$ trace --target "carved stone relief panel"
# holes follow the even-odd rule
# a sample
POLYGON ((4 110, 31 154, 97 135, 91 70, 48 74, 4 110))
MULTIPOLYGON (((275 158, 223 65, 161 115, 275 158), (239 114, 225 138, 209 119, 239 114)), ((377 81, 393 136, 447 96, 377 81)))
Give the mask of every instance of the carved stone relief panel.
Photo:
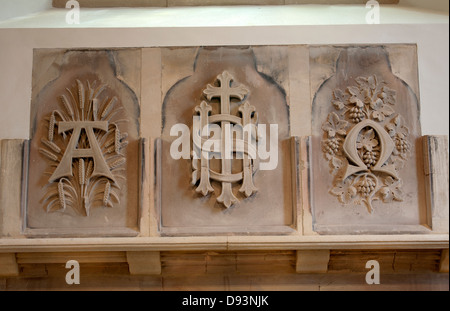
POLYGON ((256 127, 250 130, 248 135, 240 135, 243 139, 238 138, 234 139, 235 147, 227 152, 227 148, 220 145, 226 143, 227 127, 231 129, 231 125, 238 125, 240 131, 251 125, 256 126, 255 106, 250 105, 248 101, 241 102, 249 92, 241 83, 233 87, 232 83, 234 79, 229 72, 225 71, 217 76, 218 87, 209 84, 203 92, 209 102, 214 98, 220 98, 220 114, 210 115, 213 107, 204 100, 195 109, 199 116, 200 125, 193 126, 192 134, 193 140, 192 165, 193 169, 192 178, 192 185, 199 183, 195 190, 205 196, 214 191, 211 185, 211 179, 221 183, 221 192, 216 201, 222 204, 227 208, 234 204, 239 202, 232 190, 232 183, 242 182, 239 192, 248 197, 258 191, 253 182, 253 175, 257 170, 258 157, 256 147, 256 127), (203 133, 204 128, 219 123, 219 129, 221 139, 215 139, 207 143, 208 133, 203 133), (215 152, 220 153, 221 167, 221 172, 212 171, 209 167, 209 162, 215 152), (233 153, 241 153, 243 171, 232 174, 233 153), (240 100, 239 110, 241 118, 230 114, 231 98, 236 98, 240 100), (214 143, 219 147, 214 150, 214 143), (250 153, 254 156, 249 157, 250 153))
POLYGON ((401 46, 400 45, 359 47, 355 46, 333 47, 310 47, 311 65, 311 93, 313 97, 312 125, 313 131, 312 151, 315 155, 312 159, 312 204, 315 230, 322 233, 363 233, 428 232, 428 224, 421 156, 419 112, 416 47, 412 45, 401 46), (402 54, 402 64, 409 64, 408 68, 398 68, 398 54, 402 54))
POLYGON ((136 235, 139 204, 140 165, 139 160, 139 105, 138 100, 140 67, 134 62, 140 62, 140 50, 35 50, 33 73, 33 91, 30 141, 27 150, 25 177, 27 181, 26 194, 24 198, 24 228, 27 235, 71 235, 75 236, 94 235, 136 235))
POLYGON ((160 166, 156 197, 156 207, 159 212, 160 233, 164 235, 213 234, 265 234, 269 233, 284 234, 295 232, 297 203, 295 194, 296 168, 295 159, 291 155, 293 144, 290 135, 289 99, 286 95, 289 91, 288 47, 208 47, 204 48, 173 48, 161 49, 161 83, 163 92, 162 129, 158 155, 160 166))
POLYGON ((30 141, 24 147, 23 232, 30 236, 129 236, 138 234, 138 225, 146 230, 144 235, 162 235, 301 234, 311 229, 299 226, 312 223, 312 230, 322 234, 389 233, 406 233, 429 232, 430 219, 427 207, 422 155, 417 58, 416 45, 357 46, 256 46, 190 47, 83 50, 39 49, 34 51, 30 141), (154 161, 146 168, 146 179, 141 175, 144 163, 141 137, 154 138, 154 161), (310 144, 304 139, 298 140, 295 136, 311 136, 310 144), (141 121, 139 100, 143 102, 143 117, 141 121), (296 219, 301 205, 305 214, 296 219))

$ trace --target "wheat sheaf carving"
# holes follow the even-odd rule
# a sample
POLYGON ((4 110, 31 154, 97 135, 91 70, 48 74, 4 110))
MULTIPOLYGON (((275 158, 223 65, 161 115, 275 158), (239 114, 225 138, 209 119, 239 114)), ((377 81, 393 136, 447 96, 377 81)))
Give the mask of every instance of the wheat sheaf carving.
POLYGON ((106 85, 88 81, 83 82, 77 79, 71 87, 66 88, 65 93, 59 96, 58 109, 53 110, 45 121, 47 127, 46 136, 41 138, 39 151, 49 162, 50 171, 45 172, 49 177, 43 202, 47 212, 65 212, 69 207, 81 215, 89 216, 93 207, 105 207, 112 208, 115 204, 119 204, 120 185, 125 181, 125 151, 128 144, 127 138, 129 134, 121 132, 121 125, 128 121, 122 117, 123 109, 117 96, 110 96, 110 91, 106 85))

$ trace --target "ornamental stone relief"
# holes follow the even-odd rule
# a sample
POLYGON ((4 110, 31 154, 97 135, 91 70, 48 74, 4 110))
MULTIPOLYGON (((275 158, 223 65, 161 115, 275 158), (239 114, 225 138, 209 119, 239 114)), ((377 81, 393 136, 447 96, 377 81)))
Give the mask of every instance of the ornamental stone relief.
POLYGON ((164 236, 234 234, 294 234, 313 231, 323 234, 396 233, 427 232, 429 223, 424 186, 419 108, 416 47, 412 45, 347 46, 237 46, 86 50, 36 49, 34 53, 30 140, 24 147, 23 231, 27 236, 134 236, 144 227, 144 234, 164 236), (154 142, 145 146, 141 137, 154 142))
POLYGON ((233 77, 226 71, 217 76, 217 87, 209 84, 203 92, 209 101, 215 98, 219 98, 220 114, 210 115, 212 102, 202 101, 200 105, 196 106, 195 110, 199 117, 200 125, 193 127, 193 135, 192 184, 198 184, 195 191, 205 196, 214 191, 210 183, 213 180, 221 183, 221 192, 216 201, 228 208, 239 201, 233 193, 232 188, 232 183, 241 183, 239 191, 248 197, 257 191, 253 181, 253 175, 257 169, 255 165, 256 156, 256 148, 254 148, 255 134, 251 132, 255 127, 250 127, 250 135, 245 135, 243 129, 248 129, 248 126, 256 125, 255 107, 250 105, 248 101, 242 102, 249 91, 241 84, 235 84, 233 77), (209 126, 219 124, 220 128, 220 138, 207 145, 208 136, 205 130, 209 126), (243 171, 232 174, 233 154, 242 153, 243 171), (215 153, 220 153, 218 157, 221 161, 221 172, 212 171, 209 167, 209 161, 215 153), (231 99, 238 99, 240 117, 230 114, 231 99), (231 127, 238 126, 242 136, 233 139, 231 127), (214 143, 218 146, 217 150, 213 150, 214 143))
POLYGON ((311 181, 310 185, 313 220, 313 230, 322 234, 395 233, 427 232, 429 225, 425 197, 425 191, 421 155, 419 111, 416 46, 411 45, 389 45, 385 46, 318 46, 310 48, 310 82, 313 106, 312 110, 311 181))
POLYGON ((336 110, 330 113, 322 127, 324 134, 322 142, 324 154, 330 165, 330 172, 334 177, 334 184, 330 191, 342 203, 349 203, 364 204, 370 213, 374 212, 372 201, 378 200, 387 203, 394 201, 403 201, 402 180, 399 176, 399 172, 404 166, 410 154, 409 130, 403 117, 395 112, 396 98, 396 92, 388 87, 385 82, 375 75, 366 77, 360 76, 355 79, 355 85, 348 86, 345 90, 337 89, 333 90, 333 99, 331 103, 336 110))
MULTIPOLYGON (((159 213, 159 232, 163 235, 195 235, 276 233, 287 234, 294 231, 296 210, 295 194, 293 185, 296 181, 295 162, 291 157, 292 141, 289 132, 289 106, 287 96, 289 84, 288 50, 285 46, 271 47, 237 47, 157 48, 151 50, 162 61, 155 67, 161 71, 153 75, 162 79, 153 83, 162 85, 162 121, 161 140, 156 143, 157 168, 156 207, 159 213)), ((301 52, 302 46, 291 50, 293 54, 301 52)))
POLYGON ((61 105, 50 114, 47 126, 48 130, 45 136, 41 138, 42 145, 38 151, 48 160, 51 174, 44 199, 47 212, 59 211, 63 212, 69 207, 79 212, 85 216, 89 216, 92 207, 113 207, 114 203, 120 204, 118 193, 126 180, 123 173, 126 160, 123 153, 128 143, 126 139, 129 134, 120 131, 120 124, 127 121, 121 114, 119 99, 114 95, 111 99, 107 94, 100 103, 100 96, 102 92, 107 93, 108 85, 99 85, 96 81, 84 83, 77 79, 73 87, 66 88, 66 93, 59 97, 61 105))
POLYGON ((23 200, 25 214, 24 221, 24 234, 32 236, 128 236, 136 235, 139 206, 140 165, 139 106, 135 92, 139 93, 140 68, 135 61, 140 55, 139 50, 86 50, 36 49, 34 57, 31 138, 25 152, 26 156, 24 178, 26 185, 23 200))

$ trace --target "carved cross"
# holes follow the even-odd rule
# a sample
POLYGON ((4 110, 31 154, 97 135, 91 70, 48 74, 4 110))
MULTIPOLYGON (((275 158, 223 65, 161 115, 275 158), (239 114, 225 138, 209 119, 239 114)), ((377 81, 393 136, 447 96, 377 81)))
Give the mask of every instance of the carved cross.
MULTIPOLYGON (((232 87, 233 77, 226 71, 216 77, 219 82, 219 87, 215 87, 208 83, 207 87, 203 92, 209 101, 210 100, 217 97, 220 101, 220 109, 221 115, 230 115, 230 102, 232 98, 236 98, 242 100, 248 91, 242 84, 232 87)), ((230 175, 232 172, 232 157, 226 154, 227 152, 225 144, 228 139, 223 139, 229 135, 225 130, 229 128, 230 122, 228 121, 221 121, 222 136, 221 153, 221 162, 222 166, 221 170, 223 175, 230 175)), ((217 201, 228 207, 239 201, 233 194, 231 186, 231 182, 222 182, 222 192, 217 201)))
POLYGON ((231 115, 231 100, 234 98, 242 101, 249 91, 241 84, 237 85, 233 84, 233 77, 226 70, 223 73, 217 76, 218 86, 208 84, 206 89, 203 92, 209 101, 214 98, 219 99, 220 113, 215 115, 209 116, 212 108, 206 101, 202 101, 195 109, 199 116, 201 134, 194 132, 194 148, 202 149, 200 160, 201 164, 200 177, 198 177, 198 165, 195 158, 193 161, 193 182, 194 184, 200 179, 196 192, 201 193, 205 196, 210 192, 214 191, 210 183, 210 179, 221 182, 222 186, 221 194, 216 200, 227 208, 239 201, 232 191, 232 184, 237 182, 242 181, 242 185, 239 191, 248 197, 258 190, 253 183, 253 176, 254 171, 252 159, 255 159, 256 153, 256 148, 251 144, 253 135, 252 130, 245 127, 253 125, 252 120, 255 107, 246 102, 240 104, 239 111, 242 117, 231 115), (211 123, 220 123, 221 140, 217 142, 218 149, 220 148, 221 169, 220 173, 210 170, 209 163, 208 152, 212 151, 204 143, 208 137, 200 137, 205 135, 203 128, 211 123), (243 171, 238 173, 232 173, 233 151, 243 153, 243 171), (236 138, 237 145, 232 148, 228 145, 232 141, 231 132, 231 124, 242 126, 244 135, 242 139, 236 138))

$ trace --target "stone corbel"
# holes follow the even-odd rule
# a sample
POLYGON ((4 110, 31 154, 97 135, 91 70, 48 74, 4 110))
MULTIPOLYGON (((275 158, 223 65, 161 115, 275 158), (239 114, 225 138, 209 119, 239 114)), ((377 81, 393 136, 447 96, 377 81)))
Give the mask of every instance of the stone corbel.
POLYGON ((129 266, 129 271, 131 275, 161 275, 161 265, 160 252, 156 251, 127 251, 126 255, 129 266))
POLYGON ((439 272, 444 273, 449 273, 449 249, 446 249, 442 250, 440 262, 439 268, 439 272))
POLYGON ((298 250, 296 260, 296 273, 326 273, 328 270, 328 265, 330 258, 330 250, 298 250))
POLYGON ((17 262, 15 253, 0 253, 0 277, 4 277, 17 276, 19 275, 19 270, 17 262))

